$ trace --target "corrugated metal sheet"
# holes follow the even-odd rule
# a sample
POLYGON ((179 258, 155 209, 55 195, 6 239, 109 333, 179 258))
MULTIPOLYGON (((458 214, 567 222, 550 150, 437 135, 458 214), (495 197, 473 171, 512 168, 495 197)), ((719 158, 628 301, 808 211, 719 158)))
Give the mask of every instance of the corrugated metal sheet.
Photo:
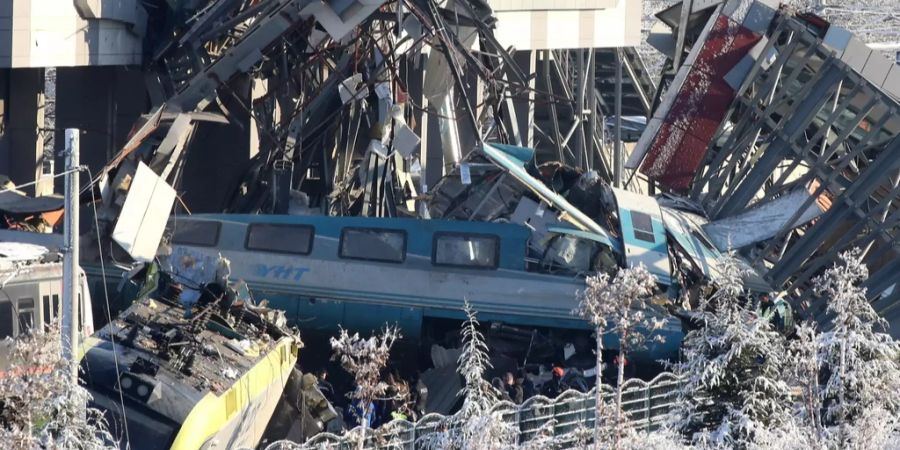
POLYGON ((641 172, 656 179, 663 186, 678 191, 687 190, 701 162, 711 138, 724 117, 736 93, 723 78, 749 51, 761 37, 723 15, 719 15, 695 62, 690 68, 685 82, 679 90, 640 168, 641 172))

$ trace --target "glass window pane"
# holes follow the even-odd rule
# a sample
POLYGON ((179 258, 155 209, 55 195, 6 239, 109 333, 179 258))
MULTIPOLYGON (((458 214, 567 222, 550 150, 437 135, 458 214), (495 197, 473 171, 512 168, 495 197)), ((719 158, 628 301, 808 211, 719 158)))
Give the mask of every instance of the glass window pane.
POLYGON ((252 224, 249 229, 245 248, 253 250, 257 250, 301 254, 305 255, 311 253, 314 231, 313 227, 304 225, 268 224, 252 224))
POLYGON ((170 225, 174 232, 171 243, 184 245, 203 246, 215 246, 218 241, 220 223, 209 221, 199 221, 186 220, 182 221, 173 221, 170 225))
POLYGON ((43 323, 48 326, 52 321, 53 317, 52 314, 52 310, 50 302, 50 296, 45 294, 42 298, 42 311, 43 323))
POLYGON ((347 228, 342 231, 340 250, 340 256, 343 258, 372 260, 390 262, 403 262, 405 255, 405 243, 406 239, 405 232, 397 230, 347 228))
POLYGON ((477 267, 493 268, 497 266, 497 256, 499 241, 497 237, 489 236, 457 235, 451 234, 438 234, 435 239, 434 259, 433 263, 437 265, 443 265, 477 267))
POLYGON ((22 298, 17 301, 17 312, 19 323, 19 334, 31 329, 34 325, 34 300, 31 298, 22 298))
POLYGON ((13 327, 14 321, 13 306, 10 301, 0 300, 0 339, 13 336, 14 331, 13 327))
POLYGON ((648 242, 654 243, 655 241, 651 217, 647 214, 635 211, 631 211, 632 226, 634 230, 634 234, 636 239, 648 242))

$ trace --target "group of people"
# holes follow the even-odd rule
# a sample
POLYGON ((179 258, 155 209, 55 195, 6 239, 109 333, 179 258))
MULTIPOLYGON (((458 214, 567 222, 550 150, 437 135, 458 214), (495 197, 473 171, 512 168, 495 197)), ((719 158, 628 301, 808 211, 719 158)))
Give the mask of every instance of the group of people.
POLYGON ((580 371, 571 368, 567 369, 558 364, 552 367, 551 378, 536 386, 534 380, 537 376, 530 374, 523 369, 515 375, 511 372, 507 372, 501 377, 494 377, 491 383, 500 400, 508 401, 519 404, 532 397, 539 394, 553 399, 567 390, 575 390, 581 392, 587 392, 590 388, 590 384, 580 371))
MULTIPOLYGON (((415 421, 426 413, 428 390, 423 381, 418 377, 410 381, 405 380, 396 372, 388 372, 384 379, 387 386, 384 395, 372 402, 353 398, 344 410, 343 419, 350 427, 365 424, 370 427, 375 428, 396 419, 415 421)), ((334 405, 338 403, 334 388, 328 380, 328 370, 323 368, 317 372, 318 388, 329 401, 334 405)))
MULTIPOLYGON (((337 424, 332 424, 329 428, 343 429, 365 424, 369 427, 376 428, 395 419, 415 421, 425 415, 428 398, 428 388, 419 376, 406 380, 395 371, 387 372, 383 378, 387 387, 383 395, 371 402, 353 398, 345 404, 346 397, 337 394, 334 387, 328 379, 328 370, 323 368, 317 371, 318 388, 325 398, 338 409, 338 405, 344 404, 342 417, 344 422, 337 424)), ((523 368, 514 373, 506 372, 500 377, 492 378, 491 383, 499 399, 519 404, 538 394, 551 398, 555 398, 567 390, 587 392, 593 383, 589 383, 581 371, 574 368, 566 368, 561 365, 553 365, 548 379, 545 371, 543 376, 529 373, 523 368)))
POLYGON ((510 372, 506 372, 502 379, 498 377, 493 378, 491 383, 499 397, 500 400, 510 401, 517 404, 521 404, 526 399, 534 395, 534 384, 525 376, 524 372, 520 372, 520 376, 516 377, 510 372))

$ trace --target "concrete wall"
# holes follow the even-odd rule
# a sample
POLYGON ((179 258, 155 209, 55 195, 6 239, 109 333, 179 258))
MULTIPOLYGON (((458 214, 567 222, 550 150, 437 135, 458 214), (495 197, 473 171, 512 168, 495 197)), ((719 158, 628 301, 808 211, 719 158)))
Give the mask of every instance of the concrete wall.
POLYGON ((31 67, 52 67, 98 65, 126 65, 141 64, 142 40, 146 25, 146 13, 137 0, 1 0, 0 5, 0 67, 22 68, 31 67))
POLYGON ((549 49, 601 48, 638 46, 641 38, 642 0, 602 0, 589 2, 577 0, 493 0, 488 1, 495 10, 498 21, 495 33, 499 42, 505 46, 513 46, 518 50, 549 49))

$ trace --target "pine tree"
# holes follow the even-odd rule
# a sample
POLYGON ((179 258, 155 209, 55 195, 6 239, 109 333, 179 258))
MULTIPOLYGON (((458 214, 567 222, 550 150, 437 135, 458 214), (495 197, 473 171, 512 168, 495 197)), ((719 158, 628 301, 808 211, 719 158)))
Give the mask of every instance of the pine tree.
POLYGON ((838 263, 814 280, 816 292, 828 300, 827 312, 830 316, 829 328, 817 337, 818 347, 817 362, 825 380, 820 389, 818 400, 824 409, 822 420, 832 441, 839 446, 850 446, 855 440, 871 438, 891 425, 880 420, 877 415, 895 419, 892 426, 897 427, 900 413, 900 344, 883 331, 888 325, 874 310, 866 298, 866 289, 860 286, 868 277, 868 270, 862 262, 861 252, 857 249, 843 253, 838 263))
POLYGON ((785 344, 783 336, 773 330, 768 322, 757 317, 744 297, 740 266, 734 255, 727 255, 722 261, 720 273, 714 280, 715 293, 702 301, 696 315, 702 326, 686 335, 683 342, 684 361, 674 365, 675 370, 684 380, 673 415, 673 427, 697 445, 715 447, 748 448, 758 431, 771 427, 777 427, 789 418, 791 401, 784 373, 785 344))
POLYGON ((473 450, 503 450, 516 448, 515 442, 519 429, 512 423, 504 419, 502 411, 496 408, 499 402, 499 394, 484 377, 485 372, 491 368, 487 345, 480 331, 476 313, 466 300, 463 308, 466 318, 461 331, 463 343, 462 351, 459 358, 457 371, 465 380, 459 395, 463 396, 463 405, 458 413, 446 419, 440 427, 441 431, 427 435, 417 441, 417 448, 473 450))
POLYGON ((638 267, 620 270, 612 280, 605 272, 586 278, 587 289, 579 295, 580 303, 575 313, 589 321, 595 328, 597 385, 595 389, 595 412, 596 422, 594 438, 595 446, 599 446, 608 434, 612 440, 613 447, 618 449, 627 424, 622 411, 622 388, 624 384, 624 364, 627 352, 641 347, 655 330, 661 328, 664 322, 649 315, 650 300, 656 288, 655 279, 643 265, 638 267), (602 363, 602 341, 604 334, 615 334, 619 341, 616 400, 612 416, 612 430, 607 430, 604 424, 609 421, 600 419, 609 413, 604 411, 601 383, 602 363))

